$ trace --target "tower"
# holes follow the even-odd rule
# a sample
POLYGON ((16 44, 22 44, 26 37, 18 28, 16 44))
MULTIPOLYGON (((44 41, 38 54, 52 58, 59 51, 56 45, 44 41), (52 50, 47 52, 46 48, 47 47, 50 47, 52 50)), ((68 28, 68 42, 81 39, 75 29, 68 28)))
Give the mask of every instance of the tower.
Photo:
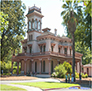
POLYGON ((37 31, 41 32, 42 20, 43 15, 41 13, 41 8, 39 8, 34 5, 33 7, 29 7, 28 10, 28 14, 25 16, 27 16, 28 26, 28 32, 31 31, 37 31))

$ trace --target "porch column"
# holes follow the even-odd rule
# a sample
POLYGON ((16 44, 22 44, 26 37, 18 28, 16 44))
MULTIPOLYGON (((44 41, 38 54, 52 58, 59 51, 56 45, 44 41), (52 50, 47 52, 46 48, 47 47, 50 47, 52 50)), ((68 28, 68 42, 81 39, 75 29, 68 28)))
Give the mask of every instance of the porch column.
POLYGON ((51 60, 49 58, 49 76, 51 73, 51 60))
POLYGON ((76 63, 76 73, 77 71, 77 61, 76 63))
POLYGON ((79 73, 81 73, 81 63, 79 61, 79 73))
POLYGON ((27 59, 25 59, 24 64, 24 73, 26 76, 26 63, 27 59))
POLYGON ((40 63, 39 67, 40 65, 39 69, 41 75, 41 60, 43 59, 39 59, 40 63))
POLYGON ((19 73, 19 62, 17 62, 17 76, 19 73))
POLYGON ((22 70, 22 60, 21 62, 21 72, 22 70))
POLYGON ((31 71, 32 73, 33 71, 33 59, 31 59, 32 64, 31 71))
POLYGON ((13 72, 13 63, 15 62, 12 61, 11 71, 13 72))

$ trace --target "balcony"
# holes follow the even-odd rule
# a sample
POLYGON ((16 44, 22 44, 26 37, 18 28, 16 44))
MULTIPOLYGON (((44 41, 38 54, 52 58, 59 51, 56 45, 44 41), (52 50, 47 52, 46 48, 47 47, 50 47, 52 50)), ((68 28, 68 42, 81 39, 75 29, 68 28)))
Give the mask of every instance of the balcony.
MULTIPOLYGON (((72 55, 68 54, 64 54, 60 53, 47 51, 48 52, 43 52, 31 53, 21 53, 16 56, 30 56, 31 57, 36 56, 47 55, 57 56, 61 57, 59 56, 64 57, 72 58, 72 55)), ((76 52, 75 55, 75 57, 77 57, 81 58, 82 54, 76 52)))

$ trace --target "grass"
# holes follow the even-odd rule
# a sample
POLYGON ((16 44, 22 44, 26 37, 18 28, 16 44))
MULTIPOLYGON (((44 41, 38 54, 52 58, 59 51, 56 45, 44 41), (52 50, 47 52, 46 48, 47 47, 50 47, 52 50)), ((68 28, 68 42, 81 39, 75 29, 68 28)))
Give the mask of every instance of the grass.
POLYGON ((13 86, 12 86, 1 84, 0 91, 27 91, 24 89, 20 88, 13 86))
POLYGON ((12 83, 15 84, 23 85, 36 87, 43 89, 52 88, 67 88, 73 86, 79 86, 79 84, 75 84, 67 83, 63 83, 49 82, 30 82, 26 83, 12 83))

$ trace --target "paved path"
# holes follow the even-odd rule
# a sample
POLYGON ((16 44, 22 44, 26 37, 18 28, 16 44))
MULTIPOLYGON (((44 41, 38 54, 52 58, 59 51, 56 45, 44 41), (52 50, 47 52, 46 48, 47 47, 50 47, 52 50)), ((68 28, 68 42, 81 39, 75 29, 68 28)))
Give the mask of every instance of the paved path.
POLYGON ((47 78, 40 78, 38 79, 32 80, 28 80, 20 81, 22 80, 18 81, 1 81, 1 84, 6 84, 15 83, 28 82, 61 82, 61 81, 57 79, 47 78))
MULTIPOLYGON (((41 89, 34 87, 26 86, 22 85, 10 84, 11 83, 15 83, 28 82, 62 82, 60 80, 51 78, 40 78, 38 79, 32 80, 18 81, 1 81, 0 80, 1 84, 11 85, 9 86, 14 86, 25 89, 28 91, 43 91, 41 89)), ((48 90, 45 91, 77 91, 79 90, 80 91, 92 91, 92 89, 85 90, 79 89, 75 90, 77 89, 73 89, 63 88, 64 89, 60 89, 48 90)))
POLYGON ((28 91, 42 91, 40 88, 27 86, 21 85, 10 84, 6 84, 6 85, 19 87, 20 88, 26 89, 28 91))

